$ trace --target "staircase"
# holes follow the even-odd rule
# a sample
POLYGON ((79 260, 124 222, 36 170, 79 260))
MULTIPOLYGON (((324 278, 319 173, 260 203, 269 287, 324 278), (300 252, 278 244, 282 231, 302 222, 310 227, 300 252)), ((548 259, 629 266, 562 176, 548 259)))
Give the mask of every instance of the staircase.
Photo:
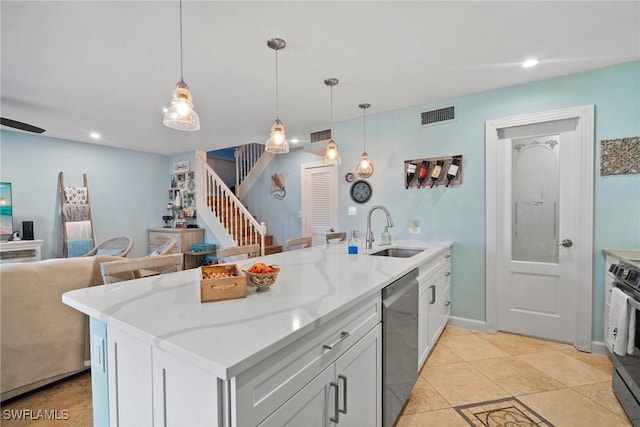
POLYGON ((282 246, 274 245, 273 236, 267 234, 266 224, 258 222, 209 165, 206 160, 206 153, 199 151, 196 154, 196 207, 199 218, 203 221, 216 237, 222 247, 257 244, 261 245, 261 255, 282 252, 282 246))
POLYGON ((276 245, 274 244, 274 240, 272 235, 265 235, 265 255, 282 252, 282 246, 280 245, 276 245))

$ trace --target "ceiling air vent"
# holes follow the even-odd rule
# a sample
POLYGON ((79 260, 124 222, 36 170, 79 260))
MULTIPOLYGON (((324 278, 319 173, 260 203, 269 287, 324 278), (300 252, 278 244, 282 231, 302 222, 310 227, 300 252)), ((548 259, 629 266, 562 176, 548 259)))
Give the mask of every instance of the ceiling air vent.
POLYGON ((332 136, 331 129, 322 130, 310 133, 310 140, 304 144, 304 148, 306 152, 308 152, 319 155, 324 156, 327 145, 332 136))
POLYGON ((323 131, 312 132, 310 135, 310 142, 313 143, 321 141, 327 141, 332 138, 331 137, 331 129, 321 130, 323 131))
POLYGON ((424 126, 455 120, 455 106, 449 106, 443 108, 427 111, 421 113, 421 125, 424 126))

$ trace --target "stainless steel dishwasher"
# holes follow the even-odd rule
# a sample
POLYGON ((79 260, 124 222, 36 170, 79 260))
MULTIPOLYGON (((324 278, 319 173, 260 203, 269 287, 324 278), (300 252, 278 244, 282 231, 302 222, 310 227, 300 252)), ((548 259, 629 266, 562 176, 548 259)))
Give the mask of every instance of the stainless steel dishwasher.
POLYGON ((383 427, 391 427, 395 422, 417 380, 418 370, 418 269, 414 269, 389 285, 382 290, 383 349, 382 357, 383 375, 383 427))

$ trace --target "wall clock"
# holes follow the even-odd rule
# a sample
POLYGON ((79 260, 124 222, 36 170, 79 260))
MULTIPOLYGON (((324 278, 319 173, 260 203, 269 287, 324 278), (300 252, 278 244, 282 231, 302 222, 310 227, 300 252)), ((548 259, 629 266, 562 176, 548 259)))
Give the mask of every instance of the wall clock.
POLYGON ((363 180, 358 180, 353 183, 351 187, 350 192, 351 197, 355 202, 359 203, 363 203, 367 202, 370 198, 372 194, 372 190, 370 185, 367 181, 363 180))

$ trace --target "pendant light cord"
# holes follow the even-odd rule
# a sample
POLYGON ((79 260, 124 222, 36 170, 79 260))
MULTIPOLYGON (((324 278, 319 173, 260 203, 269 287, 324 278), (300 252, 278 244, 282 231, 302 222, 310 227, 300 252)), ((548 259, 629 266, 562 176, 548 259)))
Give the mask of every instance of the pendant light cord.
POLYGON ((333 117, 333 98, 332 94, 333 90, 333 85, 331 85, 330 88, 330 127, 332 127, 333 117))
POLYGON ((182 15, 182 0, 180 0, 180 67, 181 81, 183 81, 183 37, 182 35, 183 31, 183 27, 182 20, 183 22, 182 15))
POLYGON ((363 152, 367 153, 366 152, 366 108, 363 108, 363 152))
POLYGON ((276 49, 276 62, 275 60, 276 70, 276 118, 279 119, 279 97, 278 76, 278 50, 280 49, 276 49))

